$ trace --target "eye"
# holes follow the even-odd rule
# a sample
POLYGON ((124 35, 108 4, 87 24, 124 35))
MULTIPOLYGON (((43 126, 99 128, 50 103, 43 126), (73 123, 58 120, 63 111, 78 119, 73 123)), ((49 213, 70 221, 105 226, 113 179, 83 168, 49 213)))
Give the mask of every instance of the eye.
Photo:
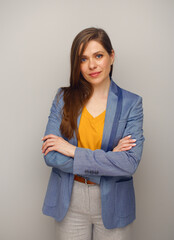
POLYGON ((101 54, 97 54, 96 57, 98 59, 100 59, 104 56, 101 54))
POLYGON ((82 63, 86 61, 86 58, 81 58, 81 61, 82 63))

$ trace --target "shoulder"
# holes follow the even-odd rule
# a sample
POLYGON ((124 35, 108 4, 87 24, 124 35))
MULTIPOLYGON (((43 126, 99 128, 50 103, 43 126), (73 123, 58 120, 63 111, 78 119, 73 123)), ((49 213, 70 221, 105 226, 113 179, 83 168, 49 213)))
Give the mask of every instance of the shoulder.
POLYGON ((118 93, 118 89, 119 87, 122 93, 122 103, 123 108, 127 109, 131 109, 135 107, 135 106, 139 106, 142 107, 142 97, 135 93, 122 88, 116 84, 116 83, 112 81, 112 85, 111 86, 113 90, 115 87, 115 91, 117 95, 118 93))
POLYGON ((53 102, 52 100, 51 112, 56 112, 54 113, 58 114, 62 113, 62 110, 64 105, 63 94, 64 96, 62 89, 63 88, 59 88, 57 91, 55 96, 54 97, 53 102))
POLYGON ((123 110, 128 111, 129 113, 129 119, 143 119, 143 106, 142 97, 137 94, 133 93, 133 92, 122 89, 123 100, 122 103, 123 110))
POLYGON ((62 88, 58 88, 58 89, 54 98, 53 102, 57 107, 60 106, 58 107, 63 107, 64 103, 63 96, 64 96, 64 92, 62 88))
POLYGON ((132 101, 130 102, 134 101, 138 101, 136 100, 141 99, 143 98, 137 94, 122 88, 116 84, 112 79, 111 81, 111 89, 114 93, 115 92, 116 95, 118 95, 118 91, 120 88, 122 93, 123 99, 123 101, 132 101))
POLYGON ((138 108, 142 109, 142 97, 137 94, 127 90, 123 89, 122 88, 123 104, 123 108, 130 109, 138 108))
POLYGON ((123 98, 123 99, 128 100, 137 101, 138 99, 142 99, 142 97, 137 94, 130 91, 126 90, 122 88, 121 87, 123 98))

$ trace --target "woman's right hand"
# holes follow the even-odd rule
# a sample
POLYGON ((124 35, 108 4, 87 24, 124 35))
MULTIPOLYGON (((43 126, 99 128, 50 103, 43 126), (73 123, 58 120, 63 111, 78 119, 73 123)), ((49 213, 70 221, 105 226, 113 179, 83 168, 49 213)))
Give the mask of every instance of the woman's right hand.
POLYGON ((121 139, 120 140, 118 143, 118 144, 113 150, 113 152, 127 151, 131 149, 132 147, 136 146, 136 139, 132 139, 130 134, 129 136, 127 136, 121 139))

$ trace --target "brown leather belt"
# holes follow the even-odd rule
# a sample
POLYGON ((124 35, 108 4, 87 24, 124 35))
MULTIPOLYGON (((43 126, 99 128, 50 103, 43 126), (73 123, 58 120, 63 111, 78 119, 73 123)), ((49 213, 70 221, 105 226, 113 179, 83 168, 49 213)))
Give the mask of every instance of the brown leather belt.
POLYGON ((86 178, 76 175, 74 175, 74 180, 75 180, 82 183, 89 184, 94 184, 92 185, 97 184, 91 181, 86 179, 86 178))

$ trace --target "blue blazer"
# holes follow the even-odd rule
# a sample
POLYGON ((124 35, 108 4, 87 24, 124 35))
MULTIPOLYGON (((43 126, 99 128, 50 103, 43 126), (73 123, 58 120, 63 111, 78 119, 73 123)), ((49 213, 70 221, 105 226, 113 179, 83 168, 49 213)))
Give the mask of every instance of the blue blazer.
MULTIPOLYGON (((112 149, 108 150, 108 144, 114 128, 113 126, 115 114, 117 110, 118 94, 119 87, 111 80, 111 82, 108 96, 103 135, 101 149, 93 151, 89 149, 76 147, 74 158, 68 157, 55 151, 51 151, 44 157, 47 165, 52 167, 52 170, 43 207, 43 213, 54 218, 58 221, 63 220, 68 210, 70 202, 74 178, 74 174, 78 174, 86 177, 100 185, 102 209, 102 217, 104 225, 107 229, 109 229, 126 226, 135 219, 135 196, 132 176, 135 172, 139 164, 141 158, 144 140, 142 127, 143 121, 142 98, 137 95, 122 89, 122 108, 120 114, 117 131, 114 136, 112 149), (132 150, 121 152, 112 152, 113 147, 117 144, 120 139, 131 134, 136 140, 136 146, 131 149, 132 150)), ((61 136, 59 128, 61 121, 61 112, 63 105, 63 98, 62 94, 57 105, 57 93, 52 105, 48 123, 46 128, 45 135, 52 134, 61 136)), ((77 140, 75 136, 69 142, 77 146, 77 140)), ((80 120, 81 115, 78 118, 78 125, 80 120)))

